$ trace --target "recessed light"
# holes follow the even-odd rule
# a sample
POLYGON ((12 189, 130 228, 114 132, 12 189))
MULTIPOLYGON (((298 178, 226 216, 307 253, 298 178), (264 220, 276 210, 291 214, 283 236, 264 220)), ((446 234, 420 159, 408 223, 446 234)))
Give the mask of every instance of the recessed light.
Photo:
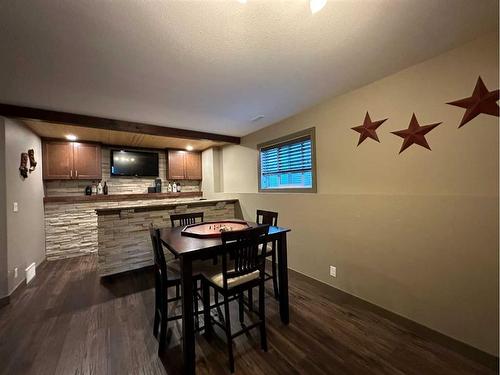
POLYGON ((69 134, 65 136, 66 139, 70 141, 76 141, 77 139, 77 137, 76 136, 72 134, 69 134))
POLYGON ((187 152, 188 151, 192 151, 193 150, 193 146, 189 145, 186 147, 187 152))
POLYGON ((247 0, 238 0, 238 2, 242 4, 246 4, 247 2, 247 0))
POLYGON ((312 14, 314 14, 321 10, 326 4, 327 2, 327 0, 310 0, 310 9, 312 14))

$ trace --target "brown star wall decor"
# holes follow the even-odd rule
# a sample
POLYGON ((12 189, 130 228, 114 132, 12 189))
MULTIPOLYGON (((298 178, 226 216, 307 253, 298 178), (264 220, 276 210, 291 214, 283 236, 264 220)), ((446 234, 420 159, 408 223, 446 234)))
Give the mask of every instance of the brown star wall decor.
POLYGON ((413 113, 408 129, 391 132, 394 134, 404 139, 402 146, 399 152, 400 153, 402 152, 413 144, 416 144, 428 149, 431 150, 431 149, 424 136, 436 127, 441 124, 441 122, 422 126, 420 126, 416 117, 414 113, 413 113))
POLYGON ((463 108, 467 109, 466 110, 459 126, 459 128, 461 127, 476 117, 481 113, 499 117, 499 107, 497 103, 499 99, 499 90, 490 91, 487 89, 480 76, 479 76, 472 94, 470 97, 447 103, 447 104, 463 108))
POLYGON ((376 131, 379 126, 387 120, 387 118, 382 120, 372 121, 370 117, 367 111, 365 117, 363 124, 359 126, 353 127, 351 129, 361 134, 360 135, 358 143, 358 147, 366 138, 371 138, 378 142, 380 142, 377 135, 376 131))

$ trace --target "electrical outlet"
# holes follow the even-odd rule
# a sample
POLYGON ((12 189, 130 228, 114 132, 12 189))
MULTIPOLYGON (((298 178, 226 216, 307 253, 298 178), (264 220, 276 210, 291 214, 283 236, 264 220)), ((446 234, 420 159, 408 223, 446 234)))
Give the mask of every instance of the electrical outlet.
POLYGON ((334 266, 330 266, 330 276, 335 277, 336 277, 336 267, 334 266))
POLYGON ((14 268, 14 278, 17 278, 18 276, 18 268, 16 268, 18 267, 14 268))
POLYGON ((13 212, 18 212, 18 202, 13 202, 13 212))

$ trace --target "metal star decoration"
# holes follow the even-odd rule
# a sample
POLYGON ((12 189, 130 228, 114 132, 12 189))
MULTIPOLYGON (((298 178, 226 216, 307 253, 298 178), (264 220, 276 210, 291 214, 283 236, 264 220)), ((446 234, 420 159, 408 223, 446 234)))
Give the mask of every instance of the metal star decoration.
POLYGON ((416 117, 414 113, 413 113, 408 129, 391 132, 394 134, 404 139, 402 146, 399 152, 400 153, 402 152, 413 144, 416 144, 428 149, 431 150, 431 149, 424 136, 436 127, 441 124, 441 122, 422 126, 420 126, 416 117))
POLYGON ((499 107, 497 103, 499 99, 499 90, 490 91, 487 89, 480 76, 479 76, 474 89, 473 93, 470 97, 447 103, 447 104, 467 109, 466 110, 459 127, 461 127, 473 119, 481 113, 499 117, 499 107))
POLYGON ((376 129, 383 123, 388 119, 385 119, 376 121, 372 121, 370 117, 368 112, 366 112, 365 118, 363 124, 359 126, 353 127, 351 129, 361 134, 360 135, 358 143, 358 147, 366 138, 371 138, 378 142, 380 142, 376 133, 376 129))

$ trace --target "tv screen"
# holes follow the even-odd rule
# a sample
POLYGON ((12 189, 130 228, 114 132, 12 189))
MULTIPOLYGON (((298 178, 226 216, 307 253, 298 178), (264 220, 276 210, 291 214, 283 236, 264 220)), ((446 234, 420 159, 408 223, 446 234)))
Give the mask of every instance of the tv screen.
POLYGON ((111 150, 111 176, 125 176, 148 177, 159 177, 158 153, 152 152, 130 151, 124 150, 111 150))

